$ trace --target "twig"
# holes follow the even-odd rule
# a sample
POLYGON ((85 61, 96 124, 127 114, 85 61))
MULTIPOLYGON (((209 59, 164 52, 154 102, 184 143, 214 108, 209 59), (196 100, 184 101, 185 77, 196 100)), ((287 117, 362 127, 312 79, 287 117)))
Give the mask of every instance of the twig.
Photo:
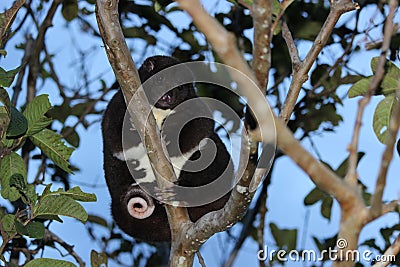
POLYGON ((295 44, 291 33, 289 29, 285 20, 282 20, 282 35, 285 41, 288 48, 289 54, 291 58, 292 64, 292 73, 297 73, 301 63, 298 52, 298 50, 295 44))
POLYGON ((16 15, 20 8, 24 5, 25 1, 26 0, 18 0, 13 3, 13 5, 2 14, 2 20, 0 26, 0 49, 5 47, 5 46, 7 42, 11 36, 11 31, 10 29, 12 24, 15 19, 16 15))
POLYGON ((206 265, 204 259, 201 254, 200 251, 197 251, 196 254, 198 258, 199 262, 202 267, 206 267, 206 265))
POLYGON ((395 201, 391 201, 388 203, 383 205, 381 214, 384 215, 390 212, 393 212, 397 210, 400 210, 400 200, 393 200, 395 201))
POLYGON ((260 209, 260 205, 265 204, 265 200, 263 203, 263 197, 267 192, 267 188, 270 182, 270 172, 266 178, 263 183, 263 187, 260 194, 257 199, 253 208, 248 210, 244 218, 241 222, 243 224, 240 235, 235 242, 235 246, 229 254, 228 258, 222 266, 225 267, 231 267, 233 264, 244 242, 249 235, 251 229, 254 221, 260 209))
POLYGON ((49 242, 53 241, 59 244, 76 260, 80 267, 84 267, 85 266, 85 262, 82 259, 74 250, 74 246, 67 243, 55 234, 49 230, 47 229, 45 229, 45 236, 44 238, 49 242))
MULTIPOLYGON (((266 200, 267 202, 267 192, 266 194, 267 188, 265 188, 266 190, 262 192, 261 203, 261 205, 259 213, 260 218, 259 220, 259 224, 257 228, 257 236, 258 248, 259 250, 263 250, 264 248, 264 237, 265 223, 265 219, 267 211, 266 200)), ((264 261, 261 259, 259 259, 259 265, 260 267, 264 267, 266 266, 264 261)))
MULTIPOLYGON (((376 71, 370 84, 369 85, 367 93, 359 102, 354 130, 351 142, 348 147, 349 154, 349 166, 346 175, 345 179, 349 184, 353 185, 357 184, 358 175, 356 170, 358 159, 357 153, 358 149, 358 141, 360 133, 362 121, 362 117, 365 109, 374 93, 380 84, 384 76, 385 72, 385 68, 386 56, 389 50, 393 27, 393 21, 395 10, 397 6, 396 1, 390 1, 390 8, 388 16, 386 19, 383 44, 382 45, 381 55, 378 61, 376 71)), ((379 193, 375 193, 373 197, 374 201, 372 203, 377 202, 376 198, 379 193)), ((378 208, 376 203, 371 205, 375 207, 374 209, 378 208)), ((379 199, 379 202, 381 202, 381 195, 379 199)), ((383 188, 379 189, 383 191, 383 188)))
POLYGON ((347 12, 358 8, 358 4, 354 3, 349 0, 339 0, 337 1, 330 1, 331 5, 331 9, 329 14, 316 38, 313 43, 313 44, 305 58, 301 63, 298 71, 293 73, 293 76, 290 87, 281 112, 280 117, 287 123, 289 119, 294 107, 301 89, 302 85, 308 78, 308 73, 320 52, 325 45, 330 36, 333 29, 341 15, 347 12))
POLYGON ((391 114, 386 141, 386 146, 382 157, 377 179, 375 186, 375 190, 371 198, 371 207, 370 212, 372 217, 376 217, 381 215, 382 211, 382 198, 384 189, 386 185, 386 181, 387 173, 388 169, 393 158, 393 151, 395 146, 397 133, 398 133, 400 121, 400 105, 399 101, 400 93, 400 88, 398 88, 392 115, 391 114))
POLYGON ((274 22, 271 29, 272 33, 274 33, 281 19, 284 14, 285 10, 289 7, 291 3, 293 3, 294 0, 283 0, 280 4, 280 8, 279 12, 274 20, 274 22))
POLYGON ((112 89, 113 89, 112 86, 108 88, 104 90, 103 90, 102 94, 97 98, 90 102, 90 103, 86 108, 82 114, 80 116, 77 122, 63 134, 63 136, 64 138, 68 136, 74 132, 77 126, 83 122, 87 114, 88 114, 93 110, 94 110, 95 105, 101 100, 102 100, 105 95, 112 89))
POLYGON ((352 48, 354 40, 357 34, 353 33, 349 43, 347 45, 344 51, 341 56, 337 59, 333 65, 328 68, 324 74, 320 78, 317 83, 316 82, 310 91, 308 91, 309 98, 319 98, 323 96, 329 95, 337 89, 337 87, 333 86, 330 88, 319 93, 315 93, 316 89, 320 87, 323 81, 327 79, 332 71, 336 69, 339 65, 340 64, 344 62, 344 57, 352 52, 352 48))
POLYGON ((52 25, 52 21, 58 7, 61 4, 62 0, 54 0, 45 18, 38 31, 37 37, 35 41, 33 52, 29 62, 28 87, 27 99, 27 103, 31 102, 36 95, 36 86, 37 80, 40 70, 40 64, 39 60, 41 51, 42 51, 44 44, 45 35, 48 29, 52 25))
MULTIPOLYGON (((400 235, 398 235, 396 239, 391 245, 385 252, 381 257, 383 259, 387 259, 391 257, 395 258, 397 255, 397 257, 399 256, 400 248, 400 235)), ((383 267, 387 266, 392 262, 388 261, 378 261, 372 266, 375 267, 383 267)))
POLYGON ((34 44, 34 40, 31 36, 27 36, 26 39, 25 46, 24 55, 21 61, 21 65, 16 82, 16 83, 13 89, 13 95, 11 101, 14 106, 16 105, 18 98, 19 95, 22 90, 22 86, 23 80, 28 62, 29 62, 32 54, 34 44))
POLYGON ((265 90, 268 83, 268 76, 271 65, 271 42, 272 36, 271 32, 272 16, 272 0, 255 0, 252 7, 252 14, 254 29, 254 40, 253 51, 252 68, 254 72, 260 87, 262 90, 263 94, 265 94, 265 90))

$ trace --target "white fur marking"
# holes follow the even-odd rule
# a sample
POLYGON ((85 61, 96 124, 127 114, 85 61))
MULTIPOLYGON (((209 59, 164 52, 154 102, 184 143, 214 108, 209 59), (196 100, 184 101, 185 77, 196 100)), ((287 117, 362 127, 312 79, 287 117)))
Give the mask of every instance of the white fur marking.
MULTIPOLYGON (((146 174, 146 176, 142 178, 135 178, 141 183, 151 183, 155 181, 155 179, 149 159, 141 142, 138 146, 134 146, 124 151, 114 153, 113 156, 118 159, 122 161, 138 161, 138 165, 136 169, 139 170, 143 170, 146 174)), ((177 157, 172 157, 170 158, 176 177, 179 177, 183 167, 190 158, 197 150, 201 150, 207 145, 208 139, 206 138, 200 141, 199 146, 195 147, 191 150, 177 157)))
POLYGON ((239 194, 244 194, 247 190, 247 188, 243 186, 237 185, 236 188, 237 192, 241 193, 239 194))
POLYGON ((165 119, 170 115, 174 113, 175 113, 175 111, 170 109, 162 110, 164 109, 154 108, 152 110, 154 116, 156 120, 157 126, 161 129, 162 124, 165 119))
POLYGON ((126 161, 138 159, 143 157, 146 153, 142 144, 137 145, 139 146, 133 146, 127 150, 119 152, 114 153, 113 156, 122 161, 126 161))
POLYGON ((179 258, 179 264, 182 265, 186 260, 186 258, 182 256, 179 258))

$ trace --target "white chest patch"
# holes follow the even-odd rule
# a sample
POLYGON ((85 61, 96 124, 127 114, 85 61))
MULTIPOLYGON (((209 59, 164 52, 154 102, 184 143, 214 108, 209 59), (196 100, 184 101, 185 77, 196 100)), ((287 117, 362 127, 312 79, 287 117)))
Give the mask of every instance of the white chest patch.
MULTIPOLYGON (((138 171, 142 171, 145 173, 145 177, 135 179, 142 183, 151 183, 155 182, 155 178, 152 169, 150 161, 141 142, 140 145, 132 147, 128 149, 123 152, 118 152, 113 154, 114 157, 122 161, 127 161, 129 168, 133 168, 138 171)), ((187 152, 176 157, 170 157, 171 162, 175 172, 176 176, 179 177, 184 165, 196 151, 203 148, 207 142, 207 139, 203 139, 198 146, 187 152)))
POLYGON ((155 106, 152 110, 154 117, 155 117, 158 128, 161 129, 163 121, 170 115, 174 113, 175 113, 175 111, 170 109, 162 110, 164 109, 155 108, 155 106))

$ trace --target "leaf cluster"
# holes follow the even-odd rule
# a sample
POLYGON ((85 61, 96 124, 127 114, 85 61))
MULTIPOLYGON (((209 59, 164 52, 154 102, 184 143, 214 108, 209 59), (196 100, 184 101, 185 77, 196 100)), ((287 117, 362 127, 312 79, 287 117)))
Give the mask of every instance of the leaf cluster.
MULTIPOLYGON (((394 106, 396 102, 400 101, 396 95, 396 90, 400 89, 400 68, 390 61, 386 61, 385 66, 385 74, 379 86, 375 92, 375 95, 379 95, 384 97, 378 104, 375 109, 373 119, 373 129, 376 136, 381 143, 385 144, 388 133, 390 119, 392 115, 394 106)), ((348 92, 349 99, 358 96, 363 96, 369 93, 369 87, 376 72, 379 57, 374 57, 371 61, 371 67, 373 75, 364 78, 352 85, 348 92)))

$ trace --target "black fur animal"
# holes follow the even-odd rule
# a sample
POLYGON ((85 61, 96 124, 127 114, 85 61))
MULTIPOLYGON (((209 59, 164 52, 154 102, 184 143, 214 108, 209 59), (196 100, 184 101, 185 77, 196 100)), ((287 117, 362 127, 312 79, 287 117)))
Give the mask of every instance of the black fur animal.
MULTIPOLYGON (((126 107, 122 92, 118 91, 110 102, 104 114, 102 125, 104 152, 104 167, 106 180, 112 200, 111 208, 114 219, 118 226, 128 234, 138 239, 146 241, 167 241, 171 239, 169 225, 164 205, 145 193, 137 184, 137 179, 145 179, 149 182, 155 181, 152 171, 144 160, 148 160, 138 134, 134 130, 129 133, 133 136, 127 141, 129 150, 123 153, 122 138, 122 131, 126 107), (127 166, 127 161, 134 170, 132 175, 127 166)), ((213 141, 217 149, 215 158, 208 167, 200 171, 192 172, 183 170, 177 172, 178 180, 177 184, 182 186, 191 187, 205 185, 215 180, 224 172, 233 179, 233 168, 230 156, 221 140, 214 130, 214 120, 206 118, 198 118, 188 122, 182 129, 177 140, 173 141, 174 126, 166 127, 161 130, 166 142, 169 155, 174 164, 174 155, 180 152, 187 155, 189 152, 189 161, 194 161, 202 155, 198 145, 207 138, 213 141)), ((164 94, 156 103, 153 112, 157 120, 158 126, 162 126, 166 115, 165 111, 172 110, 173 112, 168 117, 173 122, 177 118, 195 114, 206 106, 194 106, 189 110, 180 110, 177 106, 187 100, 197 98, 194 88, 192 83, 177 87, 164 94)), ((147 58, 139 70, 139 75, 142 83, 161 70, 179 63, 176 59, 164 56, 156 56, 147 58)), ((191 220, 195 221, 205 214, 223 207, 229 197, 229 193, 215 201, 201 206, 187 208, 191 220)), ((168 81, 179 78, 182 73, 176 73, 171 77, 161 77, 158 84, 153 87, 150 92, 146 91, 147 98, 151 99, 158 86, 168 86, 168 81)), ((184 166, 189 163, 185 161, 184 166)))

